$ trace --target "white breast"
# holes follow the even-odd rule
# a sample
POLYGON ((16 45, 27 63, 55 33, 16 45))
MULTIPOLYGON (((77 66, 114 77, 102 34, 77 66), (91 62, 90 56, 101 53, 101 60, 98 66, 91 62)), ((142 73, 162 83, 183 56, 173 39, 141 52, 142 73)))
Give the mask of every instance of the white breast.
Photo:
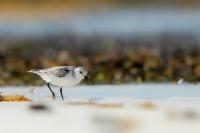
POLYGON ((61 77, 57 77, 53 75, 40 75, 45 81, 51 83, 53 85, 65 87, 73 86, 76 85, 81 82, 81 79, 77 78, 75 78, 69 75, 70 76, 61 77))

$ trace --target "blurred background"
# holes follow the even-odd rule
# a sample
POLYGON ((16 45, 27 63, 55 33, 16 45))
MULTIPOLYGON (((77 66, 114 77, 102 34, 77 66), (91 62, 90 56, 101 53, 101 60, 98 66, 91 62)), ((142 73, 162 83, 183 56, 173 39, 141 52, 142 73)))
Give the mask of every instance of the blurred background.
POLYGON ((175 82, 181 79, 190 82, 198 82, 200 79, 200 13, 199 7, 200 1, 194 0, 104 0, 87 0, 83 1, 79 0, 3 0, 0 1, 0 86, 11 85, 42 85, 43 81, 36 76, 25 72, 32 68, 41 69, 61 65, 85 66, 89 71, 90 77, 93 82, 97 84, 117 84, 137 82, 137 83, 150 82, 175 82))

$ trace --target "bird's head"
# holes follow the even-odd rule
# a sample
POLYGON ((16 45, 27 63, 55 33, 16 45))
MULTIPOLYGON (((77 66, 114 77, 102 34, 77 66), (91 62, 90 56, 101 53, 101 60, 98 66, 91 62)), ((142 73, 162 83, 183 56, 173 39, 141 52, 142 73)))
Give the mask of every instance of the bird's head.
POLYGON ((88 75, 88 71, 83 67, 77 67, 76 69, 75 67, 75 72, 77 77, 81 79, 81 80, 84 79, 88 80, 87 73, 88 75))

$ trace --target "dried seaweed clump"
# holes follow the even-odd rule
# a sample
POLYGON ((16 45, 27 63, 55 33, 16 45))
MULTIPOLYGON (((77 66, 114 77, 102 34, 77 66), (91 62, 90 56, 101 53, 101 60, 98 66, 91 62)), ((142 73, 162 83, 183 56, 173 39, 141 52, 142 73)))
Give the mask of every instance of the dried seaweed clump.
POLYGON ((147 101, 140 103, 139 106, 140 107, 144 109, 155 109, 156 107, 156 106, 153 102, 149 101, 147 101))
POLYGON ((18 95, 5 95, 7 96, 0 95, 0 99, 1 103, 3 101, 11 101, 9 102, 16 101, 32 101, 30 99, 24 96, 18 95))

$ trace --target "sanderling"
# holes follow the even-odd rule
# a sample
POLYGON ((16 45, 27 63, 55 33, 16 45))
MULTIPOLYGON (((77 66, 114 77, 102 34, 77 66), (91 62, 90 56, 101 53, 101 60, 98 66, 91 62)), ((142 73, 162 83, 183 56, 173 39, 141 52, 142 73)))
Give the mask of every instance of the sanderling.
POLYGON ((46 81, 48 87, 52 94, 53 99, 55 99, 55 94, 52 90, 50 86, 51 85, 61 87, 60 89, 60 93, 62 97, 63 101, 64 99, 62 91, 62 87, 67 87, 76 85, 81 82, 81 80, 85 79, 88 80, 87 73, 88 73, 86 69, 83 67, 64 66, 58 66, 60 67, 55 67, 47 69, 37 70, 33 70, 27 71, 33 73, 34 73, 38 75, 45 81, 46 81))

